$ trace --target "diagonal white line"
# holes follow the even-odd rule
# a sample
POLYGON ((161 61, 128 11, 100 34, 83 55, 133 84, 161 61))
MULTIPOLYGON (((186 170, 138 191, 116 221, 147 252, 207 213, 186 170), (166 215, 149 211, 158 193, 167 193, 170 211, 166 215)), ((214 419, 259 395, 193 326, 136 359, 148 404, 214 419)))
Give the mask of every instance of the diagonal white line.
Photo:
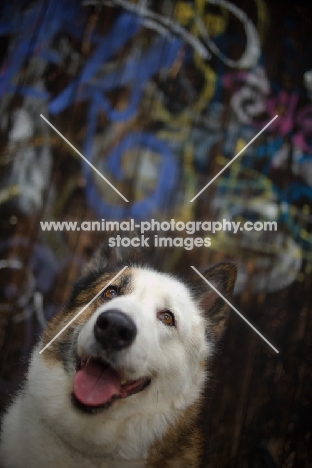
POLYGON ((266 129, 277 117, 278 119, 278 115, 274 115, 276 116, 267 124, 265 126, 260 132, 253 137, 251 141, 242 148, 237 155, 232 158, 233 159, 223 167, 216 176, 214 176, 212 180, 201 190, 197 193, 198 194, 189 201, 192 202, 207 188, 236 160, 245 150, 245 149, 253 143, 266 129))
POLYGON ((93 170, 111 187, 124 201, 129 202, 116 188, 112 183, 101 174, 98 169, 94 166, 70 143, 68 139, 63 136, 62 133, 57 130, 41 113, 40 117, 47 122, 49 126, 65 141, 93 170))
POLYGON ((99 293, 94 296, 92 300, 86 305, 68 322, 54 337, 40 352, 39 350, 39 354, 43 353, 65 330, 93 303, 107 287, 114 282, 116 278, 120 276, 125 269, 129 266, 125 266, 122 270, 103 287, 99 293))
POLYGON ((226 299, 209 281, 193 266, 190 267, 210 286, 227 304, 245 321, 262 339, 277 353, 279 353, 279 351, 261 334, 244 316, 226 299))

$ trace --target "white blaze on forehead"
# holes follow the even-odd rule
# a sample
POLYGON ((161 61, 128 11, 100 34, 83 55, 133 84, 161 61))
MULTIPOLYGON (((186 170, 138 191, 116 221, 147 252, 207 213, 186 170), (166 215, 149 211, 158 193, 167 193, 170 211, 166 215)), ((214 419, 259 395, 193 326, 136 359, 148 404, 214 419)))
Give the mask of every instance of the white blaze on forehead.
POLYGON ((148 298, 152 298, 156 302, 171 302, 169 301, 184 299, 191 300, 190 294, 185 286, 172 276, 144 268, 137 268, 133 270, 132 285, 132 291, 137 297, 145 300, 148 298))
POLYGON ((147 307, 146 312, 156 314, 157 311, 168 309, 173 312, 179 325, 179 331, 186 333, 193 328, 201 327, 204 331, 204 320, 187 287, 177 279, 169 275, 144 268, 141 269, 137 268, 133 270, 132 285, 132 291, 131 295, 144 306, 147 307))

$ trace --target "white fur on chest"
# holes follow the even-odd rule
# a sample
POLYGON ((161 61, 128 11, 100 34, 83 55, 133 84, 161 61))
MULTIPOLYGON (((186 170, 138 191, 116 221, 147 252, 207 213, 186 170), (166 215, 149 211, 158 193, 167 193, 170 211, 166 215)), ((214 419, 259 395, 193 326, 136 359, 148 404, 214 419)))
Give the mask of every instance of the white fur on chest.
MULTIPOLYGON (((3 423, 5 429, 2 434, 0 453, 0 467, 6 468, 77 468, 77 466, 85 468, 120 468, 121 466, 127 468, 142 468, 146 465, 144 459, 131 459, 119 458, 116 451, 116 457, 109 457, 105 456, 95 457, 83 453, 83 449, 85 442, 75 449, 71 447, 51 428, 47 424, 37 412, 37 408, 33 406, 33 400, 30 395, 25 394, 19 397, 10 409, 9 413, 5 417, 3 423), (36 415, 34 419, 34 411, 36 415)), ((131 446, 134 441, 132 433, 131 446)))
POLYGON ((30 365, 28 380, 24 390, 18 397, 3 420, 3 428, 0 452, 0 466, 6 468, 75 468, 79 466, 86 468, 140 468, 145 466, 145 460, 148 454, 148 449, 155 439, 162 436, 168 426, 168 422, 174 418, 174 414, 169 412, 166 416, 158 413, 153 414, 152 423, 149 408, 142 407, 139 415, 131 418, 125 418, 124 409, 114 411, 114 418, 105 418, 105 414, 93 415, 82 415, 72 410, 68 396, 71 390, 67 387, 63 367, 57 366, 51 370, 47 367, 36 349, 30 365))

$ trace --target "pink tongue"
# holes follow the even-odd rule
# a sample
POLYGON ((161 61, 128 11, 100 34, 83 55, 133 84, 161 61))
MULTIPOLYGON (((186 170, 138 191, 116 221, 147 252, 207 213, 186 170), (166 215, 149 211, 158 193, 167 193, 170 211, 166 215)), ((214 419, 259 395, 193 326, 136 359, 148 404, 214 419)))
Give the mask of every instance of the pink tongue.
POLYGON ((109 401, 112 397, 112 396, 120 394, 121 384, 120 379, 116 372, 109 367, 105 368, 98 362, 90 360, 83 368, 76 373, 73 384, 73 391, 76 398, 83 404, 90 406, 97 406, 102 405, 109 401))

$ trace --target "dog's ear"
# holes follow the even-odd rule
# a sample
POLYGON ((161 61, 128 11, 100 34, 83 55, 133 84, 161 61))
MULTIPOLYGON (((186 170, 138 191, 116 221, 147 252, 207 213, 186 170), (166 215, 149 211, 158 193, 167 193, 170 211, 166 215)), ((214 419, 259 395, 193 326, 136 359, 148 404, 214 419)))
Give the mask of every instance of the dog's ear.
MULTIPOLYGON (((191 280, 193 294, 208 320, 208 330, 213 334, 215 338, 219 338, 223 333, 228 313, 228 305, 198 274, 194 273, 191 280)), ((225 298, 229 300, 233 292, 237 272, 236 267, 233 263, 222 262, 207 270, 202 274, 225 298)))

